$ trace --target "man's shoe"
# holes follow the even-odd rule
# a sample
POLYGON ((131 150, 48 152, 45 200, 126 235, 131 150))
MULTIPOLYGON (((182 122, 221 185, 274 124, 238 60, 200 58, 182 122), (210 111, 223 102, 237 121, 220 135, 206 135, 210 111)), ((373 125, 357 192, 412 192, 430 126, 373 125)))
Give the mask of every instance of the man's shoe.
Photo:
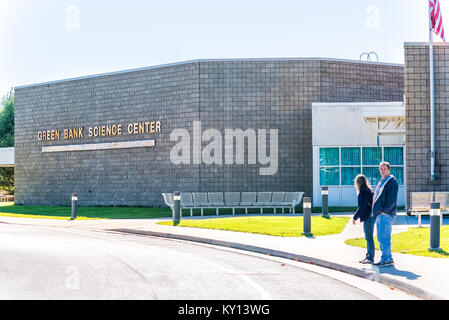
POLYGON ((394 261, 386 261, 384 262, 380 261, 378 262, 373 264, 374 266, 383 267, 393 266, 394 265, 394 261))
POLYGON ((359 262, 359 263, 364 264, 372 264, 375 262, 372 260, 368 260, 370 259, 366 258, 360 261, 359 262))

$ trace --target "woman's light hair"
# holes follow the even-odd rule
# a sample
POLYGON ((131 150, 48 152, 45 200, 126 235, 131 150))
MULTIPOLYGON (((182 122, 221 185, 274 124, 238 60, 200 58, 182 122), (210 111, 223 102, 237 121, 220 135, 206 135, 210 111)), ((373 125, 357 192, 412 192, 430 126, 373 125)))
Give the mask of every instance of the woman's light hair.
POLYGON ((358 174, 355 178, 354 181, 354 185, 357 191, 357 194, 359 194, 361 189, 363 186, 367 186, 370 190, 371 188, 371 186, 370 186, 368 181, 366 177, 362 174, 358 174))

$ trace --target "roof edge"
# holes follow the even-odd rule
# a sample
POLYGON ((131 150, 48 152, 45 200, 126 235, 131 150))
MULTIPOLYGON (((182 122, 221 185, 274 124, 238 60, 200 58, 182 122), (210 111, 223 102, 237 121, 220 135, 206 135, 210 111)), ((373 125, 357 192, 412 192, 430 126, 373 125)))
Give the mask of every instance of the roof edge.
MULTIPOLYGON (((424 46, 429 46, 429 43, 427 42, 405 42, 404 45, 404 47, 417 46, 421 47, 424 46)), ((449 43, 441 42, 435 42, 434 41, 433 46, 449 46, 449 43)))
POLYGON ((316 58, 238 58, 216 59, 197 59, 152 66, 128 69, 118 71, 95 74, 50 81, 46 82, 36 83, 18 86, 15 86, 14 89, 19 89, 46 85, 94 78, 141 71, 174 66, 184 65, 196 63, 219 62, 260 62, 265 61, 269 62, 282 61, 328 61, 332 62, 355 63, 400 67, 404 67, 404 65, 400 64, 380 62, 363 61, 357 60, 333 58, 322 58, 318 57, 316 58))

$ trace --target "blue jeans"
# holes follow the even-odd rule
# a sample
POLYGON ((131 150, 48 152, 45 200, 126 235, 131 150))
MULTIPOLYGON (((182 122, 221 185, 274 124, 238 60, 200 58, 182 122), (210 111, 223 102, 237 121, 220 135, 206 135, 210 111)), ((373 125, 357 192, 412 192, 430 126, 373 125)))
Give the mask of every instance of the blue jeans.
POLYGON ((391 253, 391 236, 392 226, 394 222, 395 217, 388 214, 383 215, 381 213, 377 218, 376 224, 377 230, 377 238, 379 242, 381 251, 382 251, 381 262, 389 262, 394 260, 391 253))
POLYGON ((369 217, 368 219, 363 222, 363 226, 367 247, 367 251, 366 258, 369 260, 373 261, 374 259, 375 249, 375 245, 373 237, 374 230, 375 218, 373 217, 369 217))

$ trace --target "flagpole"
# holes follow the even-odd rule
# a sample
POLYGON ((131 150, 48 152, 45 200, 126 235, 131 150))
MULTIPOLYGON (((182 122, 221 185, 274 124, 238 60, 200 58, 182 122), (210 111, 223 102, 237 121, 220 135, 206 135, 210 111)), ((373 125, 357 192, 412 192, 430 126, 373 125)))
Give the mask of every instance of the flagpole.
POLYGON ((431 181, 436 181, 435 168, 435 160, 436 156, 435 143, 435 114, 434 91, 434 61, 433 48, 432 29, 431 12, 431 8, 429 4, 429 59, 430 81, 430 129, 431 133, 430 142, 430 148, 431 168, 430 177, 431 181))

